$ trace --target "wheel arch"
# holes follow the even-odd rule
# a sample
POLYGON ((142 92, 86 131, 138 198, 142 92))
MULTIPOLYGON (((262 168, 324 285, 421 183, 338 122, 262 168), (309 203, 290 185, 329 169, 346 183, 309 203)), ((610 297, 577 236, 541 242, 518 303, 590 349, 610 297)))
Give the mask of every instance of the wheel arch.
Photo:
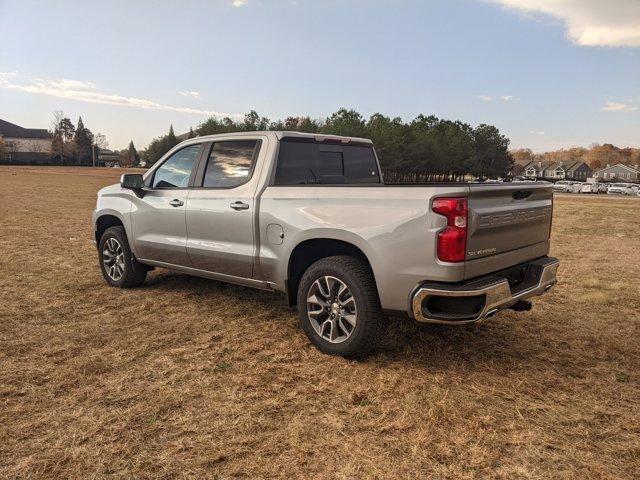
POLYGON ((314 238, 304 240, 297 244, 292 250, 288 260, 287 271, 286 290, 288 302, 291 307, 296 306, 297 302, 297 292, 300 281, 306 270, 314 263, 320 259, 338 255, 344 255, 359 258, 365 262, 370 270, 375 284, 375 277, 371 263, 364 251, 355 244, 345 240, 330 238, 314 238))
POLYGON ((122 226, 127 232, 127 229, 122 219, 119 215, 110 212, 108 213, 104 213, 95 218, 94 233, 95 237, 96 245, 98 245, 102 236, 107 229, 114 226, 122 226))

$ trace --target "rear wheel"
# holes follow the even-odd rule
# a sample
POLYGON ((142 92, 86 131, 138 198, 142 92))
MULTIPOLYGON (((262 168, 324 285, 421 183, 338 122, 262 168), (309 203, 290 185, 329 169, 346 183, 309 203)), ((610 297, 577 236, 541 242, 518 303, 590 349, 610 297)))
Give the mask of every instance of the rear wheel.
POLYGON ((104 278, 107 283, 113 286, 121 288, 129 288, 139 286, 144 282, 148 269, 137 261, 131 252, 124 227, 120 226, 115 226, 107 229, 103 234, 100 240, 98 249, 101 269, 104 278))
POLYGON ((323 352, 349 358, 360 357, 370 352, 378 343, 384 332, 385 320, 381 312, 377 291, 371 270, 363 260, 347 256, 335 256, 319 260, 310 266, 303 276, 299 285, 297 302, 300 322, 303 329, 311 341, 323 352))

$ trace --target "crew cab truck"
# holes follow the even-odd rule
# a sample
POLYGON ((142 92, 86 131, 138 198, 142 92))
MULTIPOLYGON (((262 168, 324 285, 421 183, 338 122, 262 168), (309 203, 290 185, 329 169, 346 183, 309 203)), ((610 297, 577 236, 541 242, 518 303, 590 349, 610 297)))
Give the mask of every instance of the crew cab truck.
POLYGON ((414 185, 385 185, 371 140, 366 139, 287 132, 246 132, 193 138, 177 145, 144 174, 123 174, 120 183, 100 189, 93 218, 99 262, 107 284, 124 288, 142 285, 149 270, 158 267, 250 287, 285 292, 291 306, 297 306, 301 326, 310 339, 322 352, 358 358, 373 349, 385 330, 385 315, 406 315, 420 322, 463 324, 479 321, 503 309, 526 310, 532 306, 528 298, 546 293, 556 282, 557 260, 548 256, 553 203, 552 185, 545 182, 489 184, 453 183, 414 185))

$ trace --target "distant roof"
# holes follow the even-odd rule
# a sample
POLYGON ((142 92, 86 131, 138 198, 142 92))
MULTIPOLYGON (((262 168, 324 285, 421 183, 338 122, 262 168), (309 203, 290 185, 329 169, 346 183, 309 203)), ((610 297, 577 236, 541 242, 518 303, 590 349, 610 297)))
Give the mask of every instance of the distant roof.
POLYGON ((101 160, 117 160, 119 157, 119 153, 111 150, 105 149, 101 149, 98 154, 98 158, 101 160))
POLYGON ((532 167, 536 169, 552 170, 556 170, 557 168, 561 168, 566 171, 572 171, 581 166, 584 162, 579 160, 559 161, 550 161, 546 160, 538 161, 534 160, 524 165, 525 169, 532 167), (538 166, 540 162, 541 166, 538 166))
POLYGON ((49 132, 45 129, 38 129, 24 128, 4 120, 0 119, 0 136, 12 138, 49 138, 49 132))
POLYGON ((556 162, 544 160, 534 160, 524 165, 525 169, 531 167, 532 167, 536 169, 546 169, 550 167, 551 165, 555 163, 556 162))
POLYGON ((586 164, 590 171, 591 169, 587 163, 583 161, 576 161, 576 162, 568 166, 566 170, 569 172, 572 172, 576 170, 581 167, 581 166, 586 164))
POLYGON ((621 167, 635 173, 640 173, 640 170, 636 168, 625 164, 619 163, 617 164, 608 166, 597 170, 597 172, 601 172, 605 170, 614 168, 619 167, 621 167))

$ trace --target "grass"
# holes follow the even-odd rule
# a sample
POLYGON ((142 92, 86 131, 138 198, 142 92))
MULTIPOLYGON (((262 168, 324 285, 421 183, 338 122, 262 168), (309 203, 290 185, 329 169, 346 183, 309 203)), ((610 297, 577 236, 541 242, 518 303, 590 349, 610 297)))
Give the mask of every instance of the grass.
POLYGON ((310 345, 282 296, 157 270, 142 288, 130 290, 111 289, 102 281, 92 240, 91 213, 99 187, 115 182, 121 171, 108 169, 0 167, 0 295, 0 478, 394 478, 636 478, 640 469, 640 288, 640 201, 633 199, 606 200, 596 196, 564 196, 556 199, 552 253, 561 259, 560 284, 526 313, 504 312, 484 324, 466 327, 429 327, 394 319, 378 353, 360 362, 325 356, 310 345))

